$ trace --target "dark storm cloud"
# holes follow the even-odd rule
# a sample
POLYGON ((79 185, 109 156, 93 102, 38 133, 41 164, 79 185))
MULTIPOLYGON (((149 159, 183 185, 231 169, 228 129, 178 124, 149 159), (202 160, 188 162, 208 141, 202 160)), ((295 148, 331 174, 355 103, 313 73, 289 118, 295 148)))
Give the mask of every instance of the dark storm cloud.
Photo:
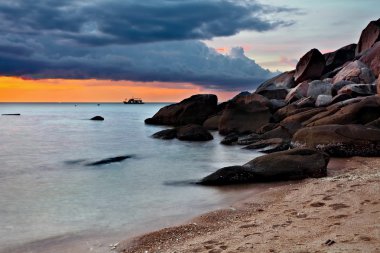
POLYGON ((252 88, 274 74, 262 68, 252 60, 246 57, 242 49, 236 48, 228 55, 219 54, 213 49, 194 39, 209 39, 215 37, 233 35, 243 30, 266 31, 290 24, 290 22, 268 18, 279 12, 295 12, 296 10, 282 7, 278 8, 260 4, 255 1, 199 0, 154 0, 136 1, 128 0, 122 1, 88 0, 77 1, 49 0, 32 1, 28 0, 1 0, 0 6, 0 75, 10 75, 37 78, 67 78, 85 79, 89 78, 117 80, 176 82, 195 83, 209 88, 224 89, 237 89, 252 88))
POLYGON ((51 34, 57 37, 69 39, 81 43, 92 45, 119 44, 131 44, 173 40, 202 39, 208 39, 219 36, 231 36, 243 30, 264 31, 272 30, 277 27, 290 25, 291 21, 274 20, 265 18, 265 14, 274 14, 280 12, 293 12, 297 10, 283 7, 276 7, 260 4, 255 1, 199 0, 147 0, 143 1, 131 0, 108 1, 104 0, 82 1, 42 0, 38 1, 22 0, 5 0, 0 3, 0 31, 4 33, 9 32, 21 34, 51 34))

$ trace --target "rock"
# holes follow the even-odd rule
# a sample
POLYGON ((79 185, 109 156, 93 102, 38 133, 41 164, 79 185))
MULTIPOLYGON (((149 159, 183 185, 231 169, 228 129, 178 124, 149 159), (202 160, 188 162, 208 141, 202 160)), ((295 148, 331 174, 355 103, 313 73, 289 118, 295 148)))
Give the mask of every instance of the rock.
POLYGON ((146 124, 169 125, 176 125, 197 124, 201 124, 210 116, 216 113, 217 107, 217 96, 210 94, 202 94, 200 95, 194 95, 184 100, 179 103, 166 106, 162 108, 151 118, 146 119, 145 122, 146 124))
POLYGON ((315 105, 317 107, 322 107, 327 106, 332 103, 333 97, 330 95, 319 95, 316 100, 315 105))
POLYGON ((104 118, 101 116, 96 116, 94 117, 93 117, 89 120, 100 121, 104 121, 104 118))
POLYGON ((370 127, 379 128, 380 130, 380 118, 377 119, 366 124, 365 126, 370 127))
POLYGON ((376 21, 371 21, 367 26, 362 32, 356 49, 356 55, 358 55, 362 53, 366 50, 370 48, 378 41, 380 41, 380 19, 376 21))
POLYGON ((277 138, 287 139, 291 139, 292 137, 292 133, 285 127, 281 125, 279 125, 279 126, 259 136, 259 139, 262 140, 277 138))
POLYGON ((191 124, 183 126, 182 126, 177 129, 177 137, 179 140, 192 141, 208 141, 213 139, 213 137, 207 129, 199 125, 191 124))
POLYGON ((21 116, 21 114, 17 113, 5 113, 7 114, 2 114, 2 116, 21 116))
POLYGON ((256 132, 258 134, 264 134, 264 133, 274 129, 275 128, 279 126, 279 124, 277 123, 270 123, 266 124, 259 128, 256 132))
POLYGON ((286 100, 270 99, 269 102, 270 102, 270 106, 269 106, 272 112, 274 112, 283 107, 287 105, 288 104, 284 101, 286 100))
POLYGON ((351 81, 347 81, 344 80, 340 81, 334 84, 332 88, 332 95, 335 96, 337 95, 339 90, 346 86, 350 84, 355 84, 355 83, 351 81))
POLYGON ((273 139, 268 139, 255 142, 243 148, 246 149, 252 149, 265 153, 270 153, 287 150, 290 146, 290 142, 291 141, 280 138, 271 138, 273 139))
POLYGON ((313 149, 294 149, 270 154, 256 158, 242 166, 236 166, 226 167, 221 169, 202 179, 198 184, 207 185, 221 185, 236 184, 260 182, 296 180, 312 177, 323 177, 327 175, 326 169, 329 159, 328 155, 313 149))
POLYGON ((352 97, 363 96, 368 96, 375 95, 376 93, 376 85, 372 84, 350 84, 345 86, 338 91, 338 94, 348 94, 352 96, 352 97))
POLYGON ((209 130, 218 130, 219 123, 220 121, 221 115, 215 115, 210 117, 203 123, 203 127, 204 127, 209 130))
POLYGON ((377 82, 377 94, 380 95, 380 77, 379 75, 377 82))
POLYGON ((380 42, 377 42, 374 46, 365 52, 363 54, 360 58, 359 60, 368 66, 372 71, 376 77, 378 77, 380 73, 380 42))
POLYGON ((324 56, 320 53, 320 51, 316 49, 312 49, 303 56, 297 64, 295 75, 294 73, 295 82, 298 83, 308 80, 310 80, 319 79, 321 76, 325 67, 325 60, 324 56))
POLYGON ((256 93, 259 94, 269 99, 271 99, 284 100, 288 93, 288 90, 286 89, 275 89, 273 90, 263 90, 259 92, 256 93))
POLYGON ((355 56, 356 44, 351 44, 346 46, 345 46, 333 52, 328 53, 324 54, 324 55, 326 62, 326 66, 324 70, 324 74, 332 71, 346 63, 346 62, 354 60, 355 56))
POLYGON ((256 134, 257 133, 254 133, 250 134, 241 138, 239 138, 239 140, 237 142, 238 145, 248 145, 253 143, 259 140, 260 140, 260 135, 256 134))
POLYGON ((375 78, 372 72, 368 67, 368 66, 361 62, 357 60, 348 64, 340 71, 339 71, 333 79, 333 83, 335 84, 343 80, 355 82, 353 83, 362 83, 366 84, 371 83, 375 80, 375 78))
POLYGON ((227 135, 221 142, 221 144, 227 145, 231 145, 236 143, 238 141, 239 135, 235 133, 231 133, 227 135))
POLYGON ((334 96, 331 102, 331 104, 333 104, 347 100, 352 98, 352 96, 348 94, 338 94, 340 95, 336 95, 335 98, 334 96))
POLYGON ((177 129, 167 129, 160 131, 152 135, 153 138, 168 140, 168 139, 172 139, 176 138, 177 133, 177 129))
POLYGON ((220 134, 225 135, 234 132, 234 133, 243 134, 253 133, 263 125, 269 123, 270 117, 271 119, 271 114, 269 106, 270 104, 269 100, 258 94, 252 94, 254 95, 239 98, 235 101, 230 101, 223 113, 221 117, 218 129, 220 134))
MULTIPOLYGON (((312 107, 304 107, 300 108, 295 104, 290 104, 280 109, 273 114, 272 120, 275 122, 279 122, 283 120, 285 118, 298 113, 312 109, 314 108, 312 107)), ((314 104, 313 105, 314 107, 314 104)))
POLYGON ((297 106, 297 108, 313 107, 315 105, 316 99, 312 97, 304 97, 306 98, 302 98, 292 103, 293 104, 297 106))
POLYGON ((259 92, 268 91, 266 90, 288 89, 294 87, 295 83, 294 82, 294 76, 295 70, 291 71, 290 71, 282 73, 268 80, 263 83, 256 89, 255 93, 260 94, 262 94, 259 92))
POLYGON ((297 131, 301 128, 303 127, 303 122, 304 122, 316 115, 327 110, 324 108, 314 108, 294 114, 287 117, 280 122, 280 125, 286 129, 288 135, 290 135, 289 138, 297 131))
POLYGON ((362 156, 380 156, 380 129, 376 129, 371 127, 360 125, 322 125, 324 126, 319 126, 300 129, 293 137, 291 146, 298 148, 300 147, 315 148, 321 150, 333 156, 339 157, 362 156))
POLYGON ((128 155, 124 156, 121 156, 113 157, 105 159, 100 160, 95 162, 86 164, 86 166, 97 166, 104 165, 112 163, 120 162, 133 157, 132 155, 128 155))
POLYGON ((317 99, 318 96, 321 95, 331 95, 332 93, 332 84, 317 80, 310 82, 308 87, 307 96, 310 97, 317 99))
POLYGON ((307 94, 309 86, 309 82, 308 81, 304 81, 300 83, 295 87, 291 89, 285 99, 285 101, 290 103, 297 100, 302 98, 307 97, 307 94))
POLYGON ((316 115, 306 122, 304 122, 305 126, 314 126, 336 124, 366 124, 380 117, 380 96, 370 96, 360 100, 347 100, 342 102, 342 104, 337 103, 328 107, 326 112, 322 112, 316 115))

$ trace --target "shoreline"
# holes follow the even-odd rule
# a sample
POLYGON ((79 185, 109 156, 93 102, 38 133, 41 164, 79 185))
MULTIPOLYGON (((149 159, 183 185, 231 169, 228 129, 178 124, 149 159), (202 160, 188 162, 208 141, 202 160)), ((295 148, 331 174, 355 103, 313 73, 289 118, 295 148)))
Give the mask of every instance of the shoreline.
POLYGON ((289 184, 275 187, 237 202, 229 208, 213 211, 199 216, 193 219, 188 223, 159 230, 120 242, 116 249, 119 252, 207 252, 211 253, 232 252, 306 252, 380 252, 380 224, 374 224, 380 213, 380 158, 353 157, 351 158, 332 158, 328 166, 328 176, 324 178, 304 180, 295 184, 289 184))

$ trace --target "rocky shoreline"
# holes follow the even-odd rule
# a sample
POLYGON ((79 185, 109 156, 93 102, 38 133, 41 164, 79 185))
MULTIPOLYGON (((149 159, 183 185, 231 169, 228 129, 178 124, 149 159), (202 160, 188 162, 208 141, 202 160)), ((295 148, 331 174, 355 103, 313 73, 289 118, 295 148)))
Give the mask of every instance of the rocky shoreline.
MULTIPOLYGON (((195 95, 180 102, 160 109, 153 117, 145 120, 146 124, 168 125, 174 127, 157 133, 152 136, 164 140, 175 138, 186 141, 211 141, 209 130, 216 130, 225 137, 221 145, 241 145, 242 148, 270 153, 241 165, 223 168, 200 180, 200 184, 218 186, 232 184, 294 180, 310 178, 323 178, 330 174, 328 167, 329 159, 356 157, 380 157, 380 20, 370 22, 363 31, 357 44, 350 44, 330 53, 323 54, 317 49, 313 49, 302 56, 294 70, 283 73, 261 84, 253 93, 243 92, 226 102, 218 104, 217 96, 211 94, 195 95)), ((276 193, 276 200, 263 205, 267 210, 272 208, 273 213, 267 212, 263 219, 275 218, 275 206, 287 206, 277 219, 288 218, 280 224, 273 224, 272 229, 268 228, 267 233, 271 235, 280 227, 285 229, 295 222, 290 215, 303 219, 297 227, 317 226, 312 231, 316 238, 327 231, 324 225, 342 227, 342 219, 351 224, 356 223, 362 213, 367 213, 366 223, 355 228, 347 227, 359 230, 370 228, 377 232, 375 238, 376 244, 368 243, 367 252, 376 252, 379 248, 379 231, 377 227, 371 227, 368 219, 374 219, 378 210, 364 210, 354 202, 362 198, 354 189, 359 189, 367 194, 368 201, 378 209, 378 198, 369 195, 377 190, 379 162, 376 158, 353 158, 354 163, 344 165, 358 167, 344 167, 341 171, 354 170, 352 176, 358 178, 366 177, 365 184, 352 183, 350 179, 338 179, 340 187, 333 179, 309 179, 304 184, 305 190, 294 193, 292 187, 284 188, 282 192, 276 193), (355 204, 353 211, 357 216, 342 214, 335 215, 334 211, 350 207, 355 204), (347 198, 350 204, 325 202, 335 198, 336 194, 347 198), (294 205, 315 215, 303 217, 303 213, 288 207, 294 205), (332 217, 333 222, 322 222, 321 227, 315 223, 324 217, 332 217), (368 159, 372 164, 369 169, 362 166, 368 159), (315 208, 324 209, 319 213, 311 212, 315 208), (329 188, 334 194, 327 194, 329 188), (322 195, 324 202, 319 200, 322 195)), ((120 248, 121 252, 156 252, 222 252, 230 247, 220 243, 199 242, 210 233, 216 233, 225 241, 235 241, 233 234, 226 227, 215 225, 222 221, 211 215, 206 222, 206 229, 190 224, 153 233, 134 240, 135 245, 127 244, 120 248), (195 235, 182 244, 172 240, 171 236, 180 236, 190 232, 195 235), (151 239, 156 237, 163 241, 158 242, 151 239), (189 244, 197 237, 196 244, 189 244)), ((257 234, 266 242, 278 240, 281 236, 269 240, 262 230, 256 231, 258 226, 253 220, 261 218, 259 208, 254 205, 246 209, 240 209, 238 223, 252 231, 246 234, 245 239, 257 234)), ((290 251, 292 244, 286 244, 283 240, 295 241, 294 236, 299 236, 296 231, 283 231, 286 235, 276 249, 271 250, 272 245, 253 245, 250 241, 251 248, 241 245, 232 252, 250 252, 249 249, 259 249, 277 252, 285 244, 290 251)), ((303 252, 313 251, 318 248, 313 237, 301 232, 308 245, 303 252)), ((226 226, 233 226, 235 219, 229 220, 234 213, 226 212, 226 226)), ((336 236, 325 241, 327 246, 331 246, 341 239, 336 236)), ((348 243, 341 250, 357 250, 348 243)), ((372 241, 368 235, 361 235, 366 242, 372 241)))

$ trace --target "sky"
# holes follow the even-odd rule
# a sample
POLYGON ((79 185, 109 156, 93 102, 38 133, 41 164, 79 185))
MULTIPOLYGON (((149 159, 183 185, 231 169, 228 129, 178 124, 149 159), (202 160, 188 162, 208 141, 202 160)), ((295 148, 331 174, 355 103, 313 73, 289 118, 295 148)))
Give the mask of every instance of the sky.
POLYGON ((323 53, 333 51, 345 45, 357 42, 361 32, 370 21, 379 18, 380 0, 322 0, 318 1, 302 0, 149 0, 142 1, 136 0, 1 0, 0 6, 0 102, 119 102, 128 97, 141 97, 148 102, 175 102, 197 93, 214 93, 223 101, 244 90, 252 91, 261 83, 283 71, 294 69, 299 57, 312 48, 317 48, 323 53))

